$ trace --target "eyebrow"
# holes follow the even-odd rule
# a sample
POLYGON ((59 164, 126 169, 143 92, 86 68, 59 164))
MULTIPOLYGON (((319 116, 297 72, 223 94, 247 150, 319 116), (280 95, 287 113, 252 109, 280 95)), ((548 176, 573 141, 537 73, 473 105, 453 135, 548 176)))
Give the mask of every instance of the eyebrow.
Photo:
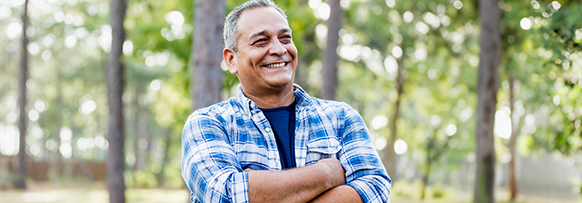
MULTIPOLYGON (((260 36, 263 36, 268 34, 269 33, 265 30, 264 30, 260 32, 258 32, 256 33, 251 35, 249 38, 249 40, 251 40, 260 36)), ((287 33, 291 33, 291 30, 288 28, 284 28, 279 31, 279 34, 289 32, 287 33)))

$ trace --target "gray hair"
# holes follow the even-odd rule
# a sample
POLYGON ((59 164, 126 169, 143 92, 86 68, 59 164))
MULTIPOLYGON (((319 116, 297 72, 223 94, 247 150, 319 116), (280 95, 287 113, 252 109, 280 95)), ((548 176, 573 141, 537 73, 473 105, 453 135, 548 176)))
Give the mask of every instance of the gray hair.
POLYGON ((238 19, 243 12, 247 10, 251 10, 257 8, 265 8, 263 7, 271 8, 275 8, 286 20, 287 17, 282 9, 277 6, 273 1, 269 0, 250 0, 237 7, 232 11, 228 14, 225 20, 223 32, 223 37, 224 43, 226 48, 232 49, 236 52, 238 52, 237 48, 238 44, 238 38, 240 37, 240 33, 238 30, 238 19))

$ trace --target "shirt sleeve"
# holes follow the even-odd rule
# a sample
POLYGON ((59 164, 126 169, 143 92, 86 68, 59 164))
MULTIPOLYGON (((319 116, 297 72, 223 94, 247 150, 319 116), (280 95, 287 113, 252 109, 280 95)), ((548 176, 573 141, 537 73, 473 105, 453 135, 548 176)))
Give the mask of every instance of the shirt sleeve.
POLYGON ((383 203, 390 202, 390 198, 391 180, 384 167, 374 146, 366 125, 360 115, 353 109, 346 104, 345 123, 343 127, 343 137, 341 141, 342 148, 339 153, 339 158, 346 172, 346 183, 354 188, 360 195, 364 202, 383 203))
POLYGON ((204 202, 228 203, 232 202, 241 203, 249 202, 248 193, 248 173, 243 171, 232 147, 229 143, 225 128, 221 123, 216 116, 211 116, 203 113, 195 112, 188 119, 184 127, 182 135, 182 141, 181 172, 186 184, 192 193, 192 199, 204 202))

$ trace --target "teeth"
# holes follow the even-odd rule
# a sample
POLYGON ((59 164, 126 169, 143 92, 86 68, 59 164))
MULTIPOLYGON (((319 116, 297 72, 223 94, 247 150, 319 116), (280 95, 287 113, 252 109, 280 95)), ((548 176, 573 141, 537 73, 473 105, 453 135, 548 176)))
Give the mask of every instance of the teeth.
POLYGON ((283 67, 285 64, 285 62, 282 63, 272 64, 267 65, 268 68, 283 67))

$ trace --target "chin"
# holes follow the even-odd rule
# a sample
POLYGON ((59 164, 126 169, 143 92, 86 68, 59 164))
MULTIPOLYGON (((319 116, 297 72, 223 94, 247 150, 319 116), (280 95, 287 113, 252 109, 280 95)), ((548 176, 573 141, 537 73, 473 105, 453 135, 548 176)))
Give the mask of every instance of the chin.
POLYGON ((289 85, 293 85, 293 81, 288 79, 286 80, 280 80, 269 82, 268 83, 270 86, 275 87, 281 88, 285 87, 289 85))

